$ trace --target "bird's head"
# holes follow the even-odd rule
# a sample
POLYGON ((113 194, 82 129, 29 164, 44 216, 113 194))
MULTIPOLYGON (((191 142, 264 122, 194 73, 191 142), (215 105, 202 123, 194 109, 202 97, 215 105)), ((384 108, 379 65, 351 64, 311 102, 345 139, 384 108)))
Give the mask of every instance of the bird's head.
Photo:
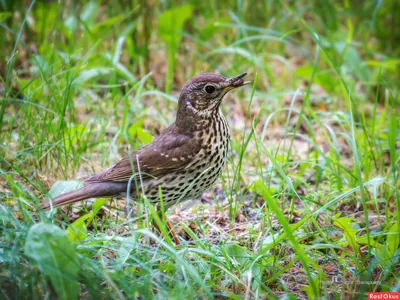
POLYGON ((179 99, 177 117, 177 122, 188 120, 207 118, 214 113, 218 112, 222 100, 225 94, 233 89, 250 83, 250 81, 245 82, 242 78, 248 73, 243 73, 234 77, 228 78, 216 73, 203 73, 193 77, 186 83, 181 92, 179 99))

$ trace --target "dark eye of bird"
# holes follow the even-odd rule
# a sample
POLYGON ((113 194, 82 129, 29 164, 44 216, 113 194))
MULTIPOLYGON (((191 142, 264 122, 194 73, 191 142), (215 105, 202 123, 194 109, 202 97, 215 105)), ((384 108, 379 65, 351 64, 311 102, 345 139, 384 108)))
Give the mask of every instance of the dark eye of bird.
POLYGON ((215 91, 215 87, 211 85, 207 85, 205 88, 206 92, 211 94, 212 93, 215 91))

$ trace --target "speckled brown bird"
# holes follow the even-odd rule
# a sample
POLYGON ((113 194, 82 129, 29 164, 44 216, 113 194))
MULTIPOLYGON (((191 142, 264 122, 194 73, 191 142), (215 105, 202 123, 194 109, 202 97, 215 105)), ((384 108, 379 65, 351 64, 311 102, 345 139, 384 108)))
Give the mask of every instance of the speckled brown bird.
POLYGON ((84 181, 84 186, 78 189, 58 196, 43 205, 45 209, 73 203, 82 200, 90 198, 118 196, 125 196, 129 186, 129 195, 133 200, 137 200, 140 194, 145 195, 149 201, 157 206, 160 202, 159 187, 161 187, 163 201, 165 211, 176 203, 199 198, 204 190, 211 186, 219 177, 226 161, 230 136, 228 124, 220 109, 221 102, 226 93, 235 88, 240 87, 248 83, 243 81, 244 73, 234 77, 227 78, 216 73, 204 73, 193 77, 185 85, 180 93, 176 118, 175 122, 164 131, 151 143, 132 153, 107 170, 84 181))

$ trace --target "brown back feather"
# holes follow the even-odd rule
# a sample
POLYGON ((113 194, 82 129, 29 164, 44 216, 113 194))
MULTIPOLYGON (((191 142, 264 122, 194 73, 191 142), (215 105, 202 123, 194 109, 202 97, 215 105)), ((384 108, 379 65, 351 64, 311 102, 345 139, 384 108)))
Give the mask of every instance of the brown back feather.
POLYGON ((189 164, 201 148, 196 142, 194 138, 188 134, 180 133, 174 123, 169 127, 154 141, 140 150, 134 151, 131 155, 124 158, 112 167, 100 174, 94 176, 86 180, 87 183, 94 182, 114 181, 119 182, 124 182, 128 181, 134 173, 141 173, 143 179, 151 176, 155 177, 166 174, 172 170, 176 170, 184 167, 189 164))

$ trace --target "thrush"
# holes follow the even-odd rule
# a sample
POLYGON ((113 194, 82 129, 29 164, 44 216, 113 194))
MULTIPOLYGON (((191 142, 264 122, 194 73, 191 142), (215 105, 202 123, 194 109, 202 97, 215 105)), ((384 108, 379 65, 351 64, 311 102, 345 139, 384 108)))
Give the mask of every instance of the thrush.
POLYGON ((219 178, 227 157, 230 134, 227 122, 220 109, 221 100, 231 90, 249 83, 243 81, 244 73, 234 77, 227 78, 216 73, 204 73, 193 77, 184 86, 180 94, 175 122, 160 134, 153 142, 134 152, 103 172, 85 180, 82 188, 60 195, 41 206, 45 209, 70 204, 84 199, 101 197, 124 196, 128 193, 133 200, 137 200, 141 196, 146 196, 150 203, 160 207, 160 198, 162 198, 165 210, 179 202, 198 199, 204 190, 208 188, 219 178))

